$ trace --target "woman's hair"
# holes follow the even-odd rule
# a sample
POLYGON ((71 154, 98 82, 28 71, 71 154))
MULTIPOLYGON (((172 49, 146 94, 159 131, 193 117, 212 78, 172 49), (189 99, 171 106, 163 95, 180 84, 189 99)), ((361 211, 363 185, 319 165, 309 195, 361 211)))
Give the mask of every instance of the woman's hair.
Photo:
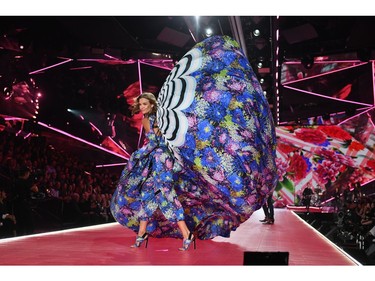
POLYGON ((152 105, 154 105, 152 108, 150 113, 148 114, 152 114, 156 113, 157 109, 157 102, 156 98, 153 93, 147 92, 145 92, 143 93, 135 99, 135 101, 132 107, 132 114, 136 114, 140 112, 139 101, 142 98, 149 100, 152 105))

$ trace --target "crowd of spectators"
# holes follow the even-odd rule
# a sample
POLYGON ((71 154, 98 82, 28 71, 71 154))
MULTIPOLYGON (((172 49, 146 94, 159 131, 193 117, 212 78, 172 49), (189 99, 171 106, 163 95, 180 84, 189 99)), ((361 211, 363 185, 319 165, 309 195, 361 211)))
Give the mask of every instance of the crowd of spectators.
MULTIPOLYGON (((361 188, 358 187, 353 189, 347 188, 338 196, 335 197, 336 204, 338 211, 337 215, 338 219, 337 224, 339 227, 340 233, 343 238, 351 237, 353 240, 357 237, 368 238, 367 241, 371 243, 375 241, 375 237, 371 233, 375 226, 375 198, 373 194, 367 195, 361 192, 361 188)), ((360 247, 364 249, 364 244, 361 243, 360 247)))
POLYGON ((0 238, 29 234, 44 231, 38 229, 43 221, 45 228, 55 227, 59 229, 110 222, 114 221, 109 209, 110 202, 119 174, 118 170, 114 171, 109 168, 96 168, 96 163, 87 159, 80 159, 78 155, 57 149, 52 146, 46 137, 38 136, 24 138, 3 130, 0 134, 0 194, 2 194, 0 202, 0 210, 4 214, 0 214, 0 238), (6 214, 12 215, 17 212, 15 204, 18 194, 16 183, 26 166, 29 171, 29 178, 30 184, 38 189, 30 189, 27 195, 31 208, 33 222, 26 232, 17 229, 18 223, 22 218, 16 218, 11 222, 6 218, 6 214), (3 226, 10 225, 7 229, 3 226), (49 221, 50 225, 44 223, 49 221))

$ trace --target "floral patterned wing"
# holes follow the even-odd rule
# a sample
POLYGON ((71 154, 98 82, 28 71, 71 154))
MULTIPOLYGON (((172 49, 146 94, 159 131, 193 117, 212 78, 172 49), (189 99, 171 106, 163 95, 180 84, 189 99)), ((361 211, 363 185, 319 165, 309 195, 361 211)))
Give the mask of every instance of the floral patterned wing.
POLYGON ((236 41, 226 36, 215 36, 202 41, 186 54, 170 73, 158 96, 159 108, 157 118, 165 138, 175 153, 181 160, 184 168, 176 181, 176 188, 185 209, 187 222, 190 228, 196 228, 200 239, 208 239, 219 235, 226 237, 242 223, 249 218, 254 211, 260 208, 268 194, 274 190, 277 179, 275 159, 276 155, 276 134, 268 103, 264 96, 259 83, 248 61, 236 41))

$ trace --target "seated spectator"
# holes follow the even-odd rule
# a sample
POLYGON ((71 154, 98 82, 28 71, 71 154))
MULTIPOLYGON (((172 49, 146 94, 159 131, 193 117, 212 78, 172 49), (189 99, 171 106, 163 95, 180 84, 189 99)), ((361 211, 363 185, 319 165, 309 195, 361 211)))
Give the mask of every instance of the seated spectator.
POLYGON ((375 224, 375 202, 373 201, 372 203, 368 202, 366 205, 364 212, 363 212, 364 214, 361 219, 361 223, 362 225, 371 226, 375 224))
POLYGON ((63 223, 70 223, 77 226, 81 225, 83 217, 83 214, 79 206, 79 198, 80 198, 79 194, 75 193, 73 194, 65 197, 63 201, 63 223))
POLYGON ((0 188, 0 238, 5 238, 12 237, 16 236, 16 220, 15 216, 11 214, 9 201, 7 199, 7 193, 5 189, 4 188, 0 188))

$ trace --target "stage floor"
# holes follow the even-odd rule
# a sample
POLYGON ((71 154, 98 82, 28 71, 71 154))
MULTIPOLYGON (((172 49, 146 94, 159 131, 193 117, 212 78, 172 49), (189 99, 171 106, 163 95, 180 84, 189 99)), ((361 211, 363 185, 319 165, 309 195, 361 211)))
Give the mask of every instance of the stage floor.
POLYGON ((5 239, 0 239, 0 265, 7 265, 228 265, 243 265, 245 251, 260 252, 289 252, 289 265, 342 265, 355 266, 361 264, 346 254, 293 212, 286 209, 275 209, 275 225, 266 225, 259 222, 264 216, 262 210, 255 212, 252 217, 231 234, 230 238, 217 237, 211 240, 198 240, 196 251, 192 247, 186 252, 177 251, 183 240, 168 238, 159 239, 155 238, 149 238, 148 248, 132 248, 128 247, 134 242, 135 234, 117 223, 112 223, 69 230, 5 239))

